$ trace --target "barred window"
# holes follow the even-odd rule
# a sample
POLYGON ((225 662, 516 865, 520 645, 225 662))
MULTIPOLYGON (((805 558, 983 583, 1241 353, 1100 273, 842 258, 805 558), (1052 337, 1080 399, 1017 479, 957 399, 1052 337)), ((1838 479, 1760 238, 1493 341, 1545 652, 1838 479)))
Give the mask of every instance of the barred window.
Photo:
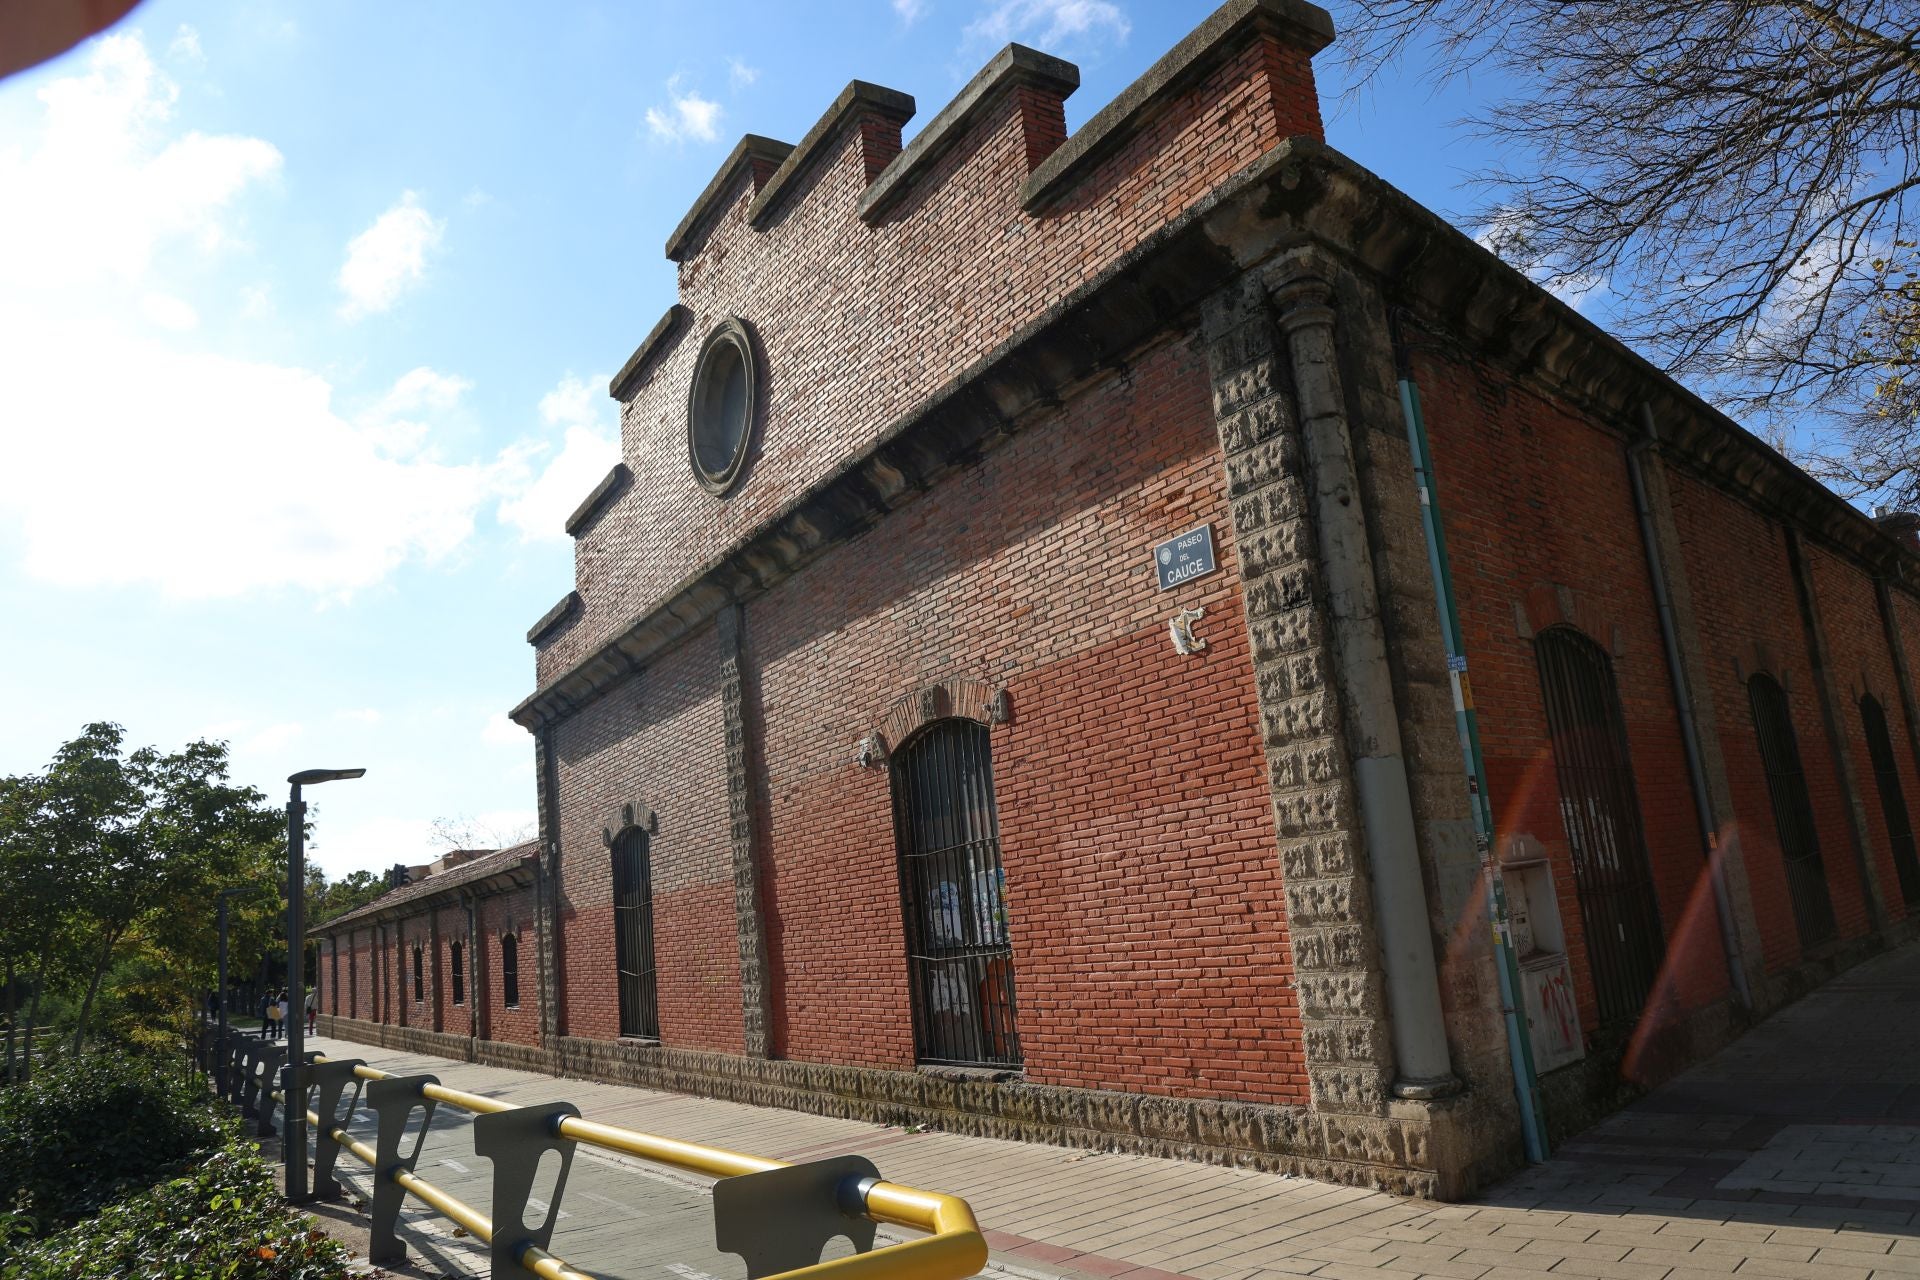
POLYGON ((1867 693, 1859 702, 1866 740, 1875 776, 1891 853, 1904 902, 1910 905, 1920 899, 1920 860, 1916 860, 1916 849, 1910 814, 1907 808, 1885 713, 1877 699, 1867 693))
POLYGON ((1767 674, 1755 674, 1748 682, 1750 703, 1786 873, 1788 891, 1803 949, 1835 938, 1837 929, 1808 789, 1786 690, 1767 674))
POLYGON ((1020 1066, 1022 1059, 1016 1027, 1013 960, 991 767, 989 731, 968 719, 938 721, 897 750, 893 757, 893 802, 918 1058, 926 1062, 984 1066, 1020 1066))
POLYGON ((423 1002, 425 997, 424 969, 422 948, 417 942, 412 949, 413 979, 413 998, 415 1002, 423 1002))
POLYGON ((464 1003, 465 993, 465 982, 463 966, 463 944, 454 940, 449 947, 449 959, 451 994, 451 1001, 455 1006, 464 1003))
POLYGON ((517 966, 517 935, 507 934, 502 937, 500 947, 503 1005, 508 1008, 516 1008, 520 1003, 517 966))
POLYGON ((1557 626, 1538 633, 1535 645, 1564 823, 1573 861, 1574 879, 1601 1026, 1636 1021, 1660 969, 1664 953, 1664 935, 1658 911, 1616 679, 1610 657, 1600 645, 1573 627, 1557 626))
POLYGON ((649 838, 646 830, 630 826, 618 837, 613 848, 614 911, 620 1035, 636 1037, 658 1037, 659 1030, 649 838))

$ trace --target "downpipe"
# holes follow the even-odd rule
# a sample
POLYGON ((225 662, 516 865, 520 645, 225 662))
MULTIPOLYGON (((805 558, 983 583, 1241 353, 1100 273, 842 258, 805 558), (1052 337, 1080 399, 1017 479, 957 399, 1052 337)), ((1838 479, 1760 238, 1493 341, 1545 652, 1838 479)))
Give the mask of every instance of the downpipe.
POLYGON ((1640 407, 1643 435, 1626 449, 1626 459, 1639 527, 1648 562, 1649 575, 1655 596, 1664 652, 1678 712, 1683 747, 1712 893, 1724 957, 1735 999, 1743 1013, 1751 1016, 1754 1006, 1723 868, 1723 853, 1710 796, 1689 683, 1682 659, 1668 578, 1660 551, 1644 475, 1644 456, 1658 446, 1659 437, 1650 406, 1643 402, 1640 407))
POLYGON ((1530 1162, 1543 1162, 1550 1152, 1537 1073, 1519 1002, 1519 971, 1508 917, 1504 884, 1492 854, 1495 830, 1490 799, 1486 792, 1484 763, 1442 523, 1434 503, 1431 459, 1424 419, 1406 351, 1395 322, 1393 336, 1399 394, 1413 462, 1429 565, 1443 634, 1456 727, 1462 753, 1478 852, 1488 888, 1488 908, 1493 930, 1495 969, 1525 1152, 1530 1162))

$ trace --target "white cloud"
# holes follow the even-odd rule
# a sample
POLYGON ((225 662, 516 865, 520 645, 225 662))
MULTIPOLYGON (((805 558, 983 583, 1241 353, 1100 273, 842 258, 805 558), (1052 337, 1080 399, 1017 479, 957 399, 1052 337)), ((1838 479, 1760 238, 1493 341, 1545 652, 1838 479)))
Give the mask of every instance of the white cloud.
MULTIPOLYGON (((1016 39, 1045 46, 1103 34, 1118 42, 1124 42, 1132 27, 1124 12, 1110 0, 998 0, 964 29, 963 39, 974 44, 1000 44, 1016 39)), ((918 13, 920 0, 906 0, 918 13)))
POLYGON ((665 107, 650 107, 645 114, 645 121, 651 135, 661 141, 683 141, 689 139, 706 142, 714 141, 718 136, 719 125, 723 112, 721 106, 691 90, 682 93, 680 89, 681 76, 676 75, 666 82, 669 104, 665 107))
POLYGON ((197 310, 189 303, 177 297, 157 292, 146 294, 141 300, 142 312, 150 322, 159 328, 173 332, 188 332, 198 327, 199 317, 197 310))
POLYGON ((187 248, 206 255, 234 241, 240 227, 233 207, 244 193, 281 171, 282 153, 261 138, 191 132, 170 139, 166 134, 180 90, 156 67, 139 34, 112 34, 92 44, 82 73, 53 81, 39 91, 45 120, 37 145, 0 145, 0 289, 59 288, 136 280, 146 275, 159 248, 187 248))
POLYGON ((235 745, 235 754, 266 755, 277 753, 302 736, 306 730, 301 723, 287 722, 267 726, 251 734, 243 741, 235 745))
POLYGON ((340 709, 334 713, 336 719, 344 720, 369 725, 380 723, 383 718, 382 712, 373 708, 340 709))
POLYGON ((927 10, 926 0, 891 0, 892 7, 903 23, 910 25, 919 19, 927 10))
POLYGON ((396 204, 381 214, 369 227, 349 242, 337 282, 345 298, 339 311, 349 320, 391 309, 401 296, 424 281, 428 256, 441 248, 446 224, 422 207, 415 192, 406 190, 396 204))
POLYGON ((759 69, 748 65, 736 57, 729 57, 729 83, 731 88, 737 90, 749 87, 756 83, 760 75, 759 69))
POLYGON ((522 482, 499 509, 499 520, 518 529, 523 541, 564 540, 566 519, 620 457, 620 437, 612 400, 604 395, 605 376, 584 381, 569 374, 540 400, 539 410, 548 438, 525 443, 516 457, 523 470, 522 482), (533 463, 544 458, 546 463, 535 477, 533 463), (550 438, 557 432, 560 438, 557 450, 550 438))
POLYGON ((168 47, 168 58, 197 65, 205 62, 205 57, 197 29, 188 24, 182 24, 177 30, 168 47))

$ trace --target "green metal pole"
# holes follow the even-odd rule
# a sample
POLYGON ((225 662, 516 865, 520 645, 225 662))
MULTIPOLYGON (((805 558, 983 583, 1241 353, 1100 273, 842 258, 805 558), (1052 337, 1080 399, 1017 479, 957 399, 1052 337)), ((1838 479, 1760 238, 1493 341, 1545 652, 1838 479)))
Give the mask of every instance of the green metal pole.
POLYGON ((1415 472, 1432 577, 1443 633, 1456 725, 1463 756, 1478 853, 1487 880, 1499 987, 1526 1152, 1532 1162, 1544 1161, 1549 1151, 1536 1070, 1519 1006, 1520 974, 1512 942, 1504 885, 1493 851, 1495 824, 1485 785, 1485 768, 1455 595, 1452 585, 1443 524, 1434 503, 1431 458, 1418 392, 1407 369, 1400 369, 1399 388, 1415 472))

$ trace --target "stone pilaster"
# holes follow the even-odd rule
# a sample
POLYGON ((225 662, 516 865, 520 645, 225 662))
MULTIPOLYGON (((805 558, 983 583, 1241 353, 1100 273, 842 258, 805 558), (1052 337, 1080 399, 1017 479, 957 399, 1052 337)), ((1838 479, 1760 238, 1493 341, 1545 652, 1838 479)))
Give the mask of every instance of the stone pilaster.
POLYGON ((1806 636, 1808 655, 1826 737, 1846 802, 1852 849, 1871 928, 1876 933, 1884 929, 1889 919, 1884 891, 1877 878, 1862 791, 1849 747, 1832 681, 1828 650, 1818 596, 1799 533, 1789 526, 1783 530, 1806 636))
POLYGON ((1280 341, 1263 287, 1249 278, 1208 307, 1205 336, 1251 641, 1275 822, 1278 835, 1313 1107, 1322 1112, 1379 1113, 1392 1067, 1374 925, 1348 756, 1343 741, 1327 606, 1318 562, 1288 355, 1280 341))
POLYGON ((537 803, 540 840, 540 854, 536 884, 536 935, 535 962, 542 1044, 551 1047, 566 1032, 564 976, 560 944, 561 846, 559 829, 557 765, 553 755, 551 727, 543 727, 535 734, 537 803))
POLYGON ((722 656, 721 691, 725 721, 730 840, 735 896, 740 982, 745 1053, 762 1059, 771 1055, 771 1014, 767 948, 759 885, 747 683, 744 672, 744 617, 739 605, 723 608, 717 621, 722 656))

